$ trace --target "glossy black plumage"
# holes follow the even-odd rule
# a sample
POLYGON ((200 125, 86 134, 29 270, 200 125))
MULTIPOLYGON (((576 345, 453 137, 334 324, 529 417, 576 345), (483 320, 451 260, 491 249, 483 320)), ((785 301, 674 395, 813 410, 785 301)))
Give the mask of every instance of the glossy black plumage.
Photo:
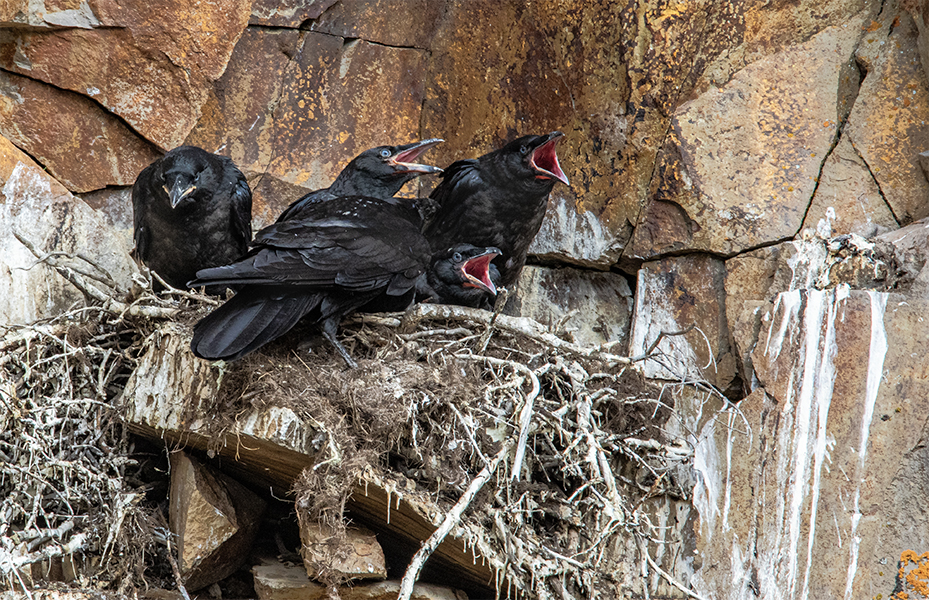
MULTIPOLYGON (((431 267, 432 254, 428 243, 419 231, 421 223, 415 208, 408 202, 397 199, 378 199, 362 197, 342 197, 304 207, 304 218, 277 223, 258 232, 248 256, 233 264, 200 271, 192 285, 236 285, 241 291, 195 325, 191 348, 196 355, 208 359, 236 359, 279 337, 307 315, 319 324, 322 332, 350 365, 354 362, 335 337, 338 325, 344 316, 359 309, 405 308, 417 297, 448 302, 455 301, 454 290, 432 288, 427 272, 431 267)), ((486 288, 487 273, 467 278, 459 265, 460 276, 474 286, 476 278, 486 288)), ((462 298, 470 302, 474 296, 472 290, 462 288, 462 298)))
POLYGON ((444 140, 435 138, 398 146, 381 146, 369 149, 355 157, 340 173, 330 187, 310 192, 294 202, 278 216, 277 223, 312 216, 312 212, 305 211, 314 204, 344 196, 361 196, 377 198, 391 198, 409 181, 418 176, 429 173, 442 173, 442 168, 413 162, 423 153, 444 140))
POLYGON ((183 289, 199 270, 232 262, 246 253, 251 235, 251 192, 244 176, 229 158, 212 154, 194 146, 183 146, 170 151, 139 173, 132 190, 135 256, 172 286, 183 289))
POLYGON ((502 249, 502 255, 493 261, 500 273, 500 285, 507 286, 515 282, 526 260, 529 245, 539 230, 546 209, 548 197, 556 181, 568 182, 559 164, 554 148, 563 133, 553 132, 544 136, 525 136, 511 142, 499 149, 475 159, 457 161, 445 170, 442 181, 430 196, 437 204, 437 211, 424 227, 424 234, 435 251, 462 239, 477 246, 494 246, 502 249))

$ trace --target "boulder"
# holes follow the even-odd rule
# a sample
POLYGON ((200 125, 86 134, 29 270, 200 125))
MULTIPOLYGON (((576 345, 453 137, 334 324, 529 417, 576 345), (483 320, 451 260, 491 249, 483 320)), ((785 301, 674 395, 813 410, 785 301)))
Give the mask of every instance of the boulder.
POLYGON ((237 570, 247 559, 255 539, 265 507, 265 501, 234 480, 204 464, 182 451, 171 453, 171 482, 169 511, 171 531, 175 536, 180 573, 186 587, 195 591, 222 580, 237 570))
MULTIPOLYGON (((49 266, 37 263, 38 259, 15 235, 21 236, 43 253, 58 252, 85 256, 102 268, 120 291, 129 290, 132 276, 138 269, 129 254, 130 247, 125 239, 109 228, 104 216, 73 196, 58 182, 6 139, 0 138, 0 222, 5 223, 0 232, 0 324, 22 324, 57 315, 83 298, 82 294, 49 266)), ((74 258, 68 262, 87 271, 100 273, 85 260, 74 258)))
POLYGON ((820 598, 889 596, 894 589, 898 561, 905 550, 929 547, 929 515, 919 507, 926 506, 925 438, 929 433, 919 401, 929 390, 925 369, 926 303, 899 295, 839 288, 828 290, 796 290, 780 294, 764 317, 763 337, 753 353, 761 388, 739 403, 738 411, 705 420, 696 452, 704 466, 693 497, 701 518, 696 529, 699 559, 694 587, 703 597, 730 598, 778 596, 820 598))
POLYGON ((387 575, 384 553, 374 533, 364 528, 347 528, 344 532, 344 537, 336 534, 333 529, 322 524, 301 518, 300 525, 301 550, 307 575, 313 579, 343 581, 353 579, 386 579, 387 575))
POLYGON ((114 185, 131 185, 140 171, 160 156, 157 149, 138 136, 121 121, 84 96, 59 89, 32 79, 0 71, 0 133, 36 160, 72 192, 86 192, 114 185))
POLYGON ((508 301, 504 309, 504 314, 527 317, 553 328, 558 327, 557 335, 562 335, 583 346, 598 346, 607 342, 615 344, 612 352, 622 354, 628 341, 633 300, 632 293, 625 277, 617 273, 590 271, 567 268, 555 269, 529 265, 522 270, 513 295, 508 301))
POLYGON ((152 11, 147 3, 135 1, 117 3, 104 0, 94 3, 94 14, 100 28, 91 30, 70 29, 48 32, 7 29, 0 44, 0 64, 3 68, 89 97, 126 122, 140 134, 165 151, 180 145, 198 118, 212 81, 222 75, 236 42, 247 24, 251 0, 226 0, 192 5, 182 2, 160 4, 158 11, 152 11))
POLYGON ((861 159, 847 136, 842 134, 836 147, 829 155, 823 167, 815 193, 803 223, 803 228, 813 229, 821 236, 826 238, 842 234, 854 233, 867 238, 899 227, 868 167, 861 159))
POLYGON ((689 255, 663 259, 646 264, 639 270, 629 352, 629 356, 637 356, 647 351, 663 332, 669 334, 689 330, 686 334, 664 337, 655 349, 659 355, 644 362, 643 372, 647 377, 661 379, 696 378, 706 380, 724 391, 732 384, 736 376, 737 360, 730 336, 726 316, 725 265, 718 259, 703 255, 689 255))

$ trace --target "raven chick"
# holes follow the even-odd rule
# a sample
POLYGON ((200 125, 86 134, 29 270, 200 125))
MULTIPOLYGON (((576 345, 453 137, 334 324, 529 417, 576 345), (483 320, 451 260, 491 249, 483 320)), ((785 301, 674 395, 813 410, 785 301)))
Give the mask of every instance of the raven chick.
POLYGON ((342 197, 304 207, 304 214, 314 217, 277 223, 258 232, 249 255, 234 264, 202 270, 192 285, 240 285, 239 293, 196 324, 191 347, 195 355, 205 359, 236 359, 283 335, 308 314, 350 367, 356 364, 336 338, 338 325, 345 316, 357 310, 388 305, 406 307, 417 297, 443 302, 480 302, 474 289, 491 296, 496 292, 486 268, 496 249, 474 250, 470 247, 456 247, 447 255, 433 262, 428 243, 419 231, 419 222, 408 204, 392 199, 342 197))
POLYGON ((277 222, 303 218, 306 206, 344 196, 363 196, 375 198, 392 198, 405 183, 420 175, 430 173, 441 173, 442 169, 434 166, 415 163, 419 156, 444 140, 434 138, 399 146, 380 146, 364 151, 352 160, 340 173, 330 187, 310 192, 294 202, 278 217, 277 222))
POLYGON ((193 146, 182 146, 170 151, 143 170, 136 179, 132 191, 135 256, 172 286, 183 289, 199 270, 232 262, 246 253, 251 235, 252 194, 244 176, 228 157, 212 154, 193 146))
POLYGON ((557 131, 543 136, 525 136, 508 143, 502 148, 475 159, 457 161, 446 169, 442 181, 430 196, 438 205, 436 214, 425 224, 424 233, 433 249, 443 248, 456 241, 465 240, 479 246, 494 246, 502 249, 502 256, 495 260, 500 274, 500 285, 507 286, 515 282, 525 262, 529 246, 540 228, 549 195, 556 181, 570 184, 559 164, 555 148, 563 134, 557 131))

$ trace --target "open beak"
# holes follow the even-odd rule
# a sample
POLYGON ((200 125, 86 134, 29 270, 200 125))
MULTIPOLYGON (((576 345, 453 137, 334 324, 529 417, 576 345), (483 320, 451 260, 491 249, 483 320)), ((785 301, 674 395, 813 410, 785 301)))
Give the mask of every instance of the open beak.
POLYGON ((440 173, 444 170, 435 166, 416 163, 417 158, 431 148, 444 141, 443 139, 433 138, 410 144, 399 146, 397 152, 386 161, 394 167, 398 173, 408 173, 408 172, 425 174, 434 173, 440 173))
POLYGON ((464 279, 463 286, 477 288, 484 290, 495 296, 498 291, 491 279, 489 270, 491 261, 502 253, 498 248, 493 247, 485 248, 485 252, 469 259, 462 265, 461 269, 464 279))
POLYGON ((549 134, 544 138, 544 142, 533 151, 530 160, 531 167, 538 173, 537 178, 556 179, 566 185, 570 185, 568 179, 560 167, 555 148, 558 142, 565 135, 557 131, 549 134))
POLYGON ((163 186, 164 190, 169 197, 172 209, 176 207, 181 201, 196 190, 196 185, 192 184, 185 188, 183 183, 178 180, 173 187, 169 189, 167 186, 163 186))

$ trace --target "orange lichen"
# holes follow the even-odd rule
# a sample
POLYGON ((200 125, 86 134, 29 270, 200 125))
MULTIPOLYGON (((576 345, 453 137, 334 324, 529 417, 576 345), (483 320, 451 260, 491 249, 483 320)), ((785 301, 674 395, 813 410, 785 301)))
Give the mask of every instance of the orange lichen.
POLYGON ((866 31, 869 32, 873 32, 881 28, 881 23, 877 21, 872 21, 872 23, 866 28, 862 28, 866 31))
MULTIPOLYGON (((926 552, 921 555, 917 555, 915 551, 910 550, 906 550, 901 553, 898 574, 898 580, 903 583, 908 590, 916 594, 919 594, 918 598, 929 598, 929 552, 926 552), (908 573, 907 568, 911 562, 914 566, 908 573)), ((906 600, 910 597, 907 591, 900 591, 893 596, 897 600, 906 600)))

